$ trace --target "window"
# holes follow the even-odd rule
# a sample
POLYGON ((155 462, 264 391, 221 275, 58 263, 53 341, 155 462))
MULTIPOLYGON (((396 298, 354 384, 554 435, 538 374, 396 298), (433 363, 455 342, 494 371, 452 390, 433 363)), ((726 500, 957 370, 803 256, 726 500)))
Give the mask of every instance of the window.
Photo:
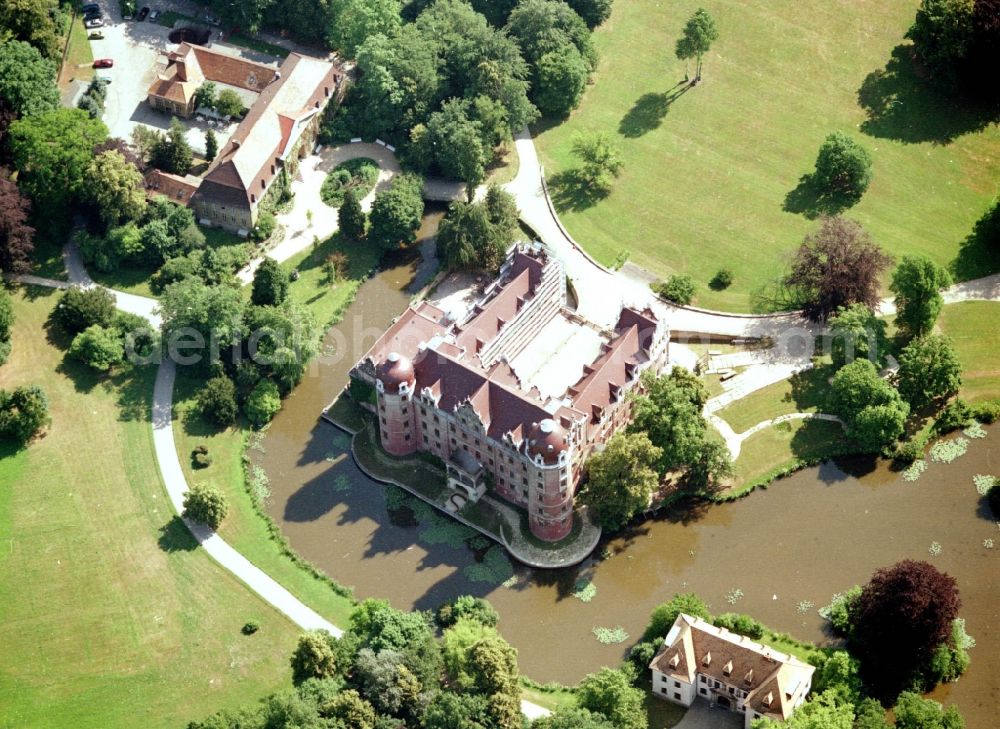
POLYGON ((662 694, 666 694, 667 693, 667 689, 665 687, 661 687, 660 690, 660 691, 662 694))
POLYGON ((429 442, 428 436, 424 435, 423 438, 423 442, 426 444, 430 443, 429 442))
POLYGON ((405 433, 404 439, 405 441, 409 441, 411 437, 409 433, 407 433, 406 435, 405 433))
POLYGON ((264 190, 266 186, 265 182, 262 178, 260 182, 261 188, 261 190, 264 190))
POLYGON ((677 692, 675 692, 674 695, 674 699, 678 701, 682 700, 681 699, 681 694, 677 692))
POLYGON ((681 686, 680 682, 676 681, 674 681, 674 687, 676 688, 680 688, 681 686))
POLYGON ((382 417, 381 420, 382 424, 385 425, 387 424, 387 421, 385 417, 382 417))
POLYGON ((701 688, 699 692, 703 695, 707 695, 707 689, 705 688, 701 688))

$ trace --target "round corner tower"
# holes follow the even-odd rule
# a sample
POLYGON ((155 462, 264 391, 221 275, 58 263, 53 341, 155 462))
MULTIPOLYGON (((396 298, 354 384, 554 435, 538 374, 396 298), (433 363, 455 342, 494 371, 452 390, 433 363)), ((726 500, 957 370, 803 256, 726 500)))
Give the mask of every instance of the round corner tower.
POLYGON ((570 479, 571 462, 569 437, 562 426, 552 419, 545 419, 537 423, 532 423, 526 443, 526 453, 531 463, 532 476, 528 495, 529 524, 531 531, 536 537, 548 541, 556 541, 568 535, 573 527, 573 497, 570 479))
POLYGON ((417 449, 417 438, 415 430, 416 419, 412 400, 416 381, 413 364, 408 358, 396 352, 390 352, 384 361, 376 368, 376 380, 377 406, 382 446, 388 453, 395 455, 409 455, 417 449))

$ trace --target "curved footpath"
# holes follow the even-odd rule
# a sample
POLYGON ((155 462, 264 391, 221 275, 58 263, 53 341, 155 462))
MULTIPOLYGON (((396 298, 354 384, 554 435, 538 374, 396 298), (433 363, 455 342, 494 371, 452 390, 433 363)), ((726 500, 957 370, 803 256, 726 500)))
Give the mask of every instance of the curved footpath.
MULTIPOLYGON (((339 638, 344 632, 303 603, 267 574, 254 565, 210 528, 182 517, 184 496, 189 489, 177 452, 173 432, 173 397, 176 369, 173 360, 165 359, 160 362, 155 380, 152 407, 152 432, 154 449, 162 479, 174 509, 199 544, 218 563, 233 574, 263 600, 304 630, 323 629, 339 638)), ((70 281, 66 282, 29 275, 11 275, 4 278, 21 283, 63 289, 75 284, 88 288, 96 285, 87 273, 77 248, 70 243, 63 252, 70 281)), ((161 321, 156 300, 109 289, 115 296, 118 308, 142 316, 158 327, 161 321)), ((530 719, 550 715, 548 709, 522 699, 521 712, 530 719)))
POLYGON ((736 433, 726 420, 715 414, 706 415, 707 419, 714 425, 724 439, 726 445, 730 452, 733 462, 739 457, 743 441, 765 428, 785 422, 796 420, 820 420, 839 423, 843 427, 844 423, 838 416, 822 413, 811 413, 799 412, 779 416, 759 422, 742 433, 736 433))

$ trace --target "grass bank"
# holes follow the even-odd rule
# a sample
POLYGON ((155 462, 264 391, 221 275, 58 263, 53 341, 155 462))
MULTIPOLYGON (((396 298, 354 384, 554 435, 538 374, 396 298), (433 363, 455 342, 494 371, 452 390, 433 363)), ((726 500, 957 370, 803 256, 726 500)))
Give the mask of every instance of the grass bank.
POLYGON ((61 90, 66 88, 73 79, 88 83, 93 77, 95 72, 92 66, 94 60, 88 35, 89 31, 85 28, 82 16, 76 13, 71 24, 67 40, 68 44, 64 63, 60 70, 59 77, 59 85, 61 90))
POLYGON ((133 727, 141 715, 143 727, 175 727, 225 707, 233 707, 291 683, 288 661, 298 630, 207 557, 173 514, 156 465, 149 422, 153 369, 104 378, 65 358, 63 349, 46 339, 44 324, 57 298, 53 292, 36 288, 16 289, 12 359, 0 370, 0 388, 38 382, 50 400, 52 424, 46 436, 24 451, 0 453, 0 642, 0 701, 6 722, 21 727, 133 727), (253 618, 262 628, 252 638, 240 634, 241 625, 253 618))
POLYGON ((827 380, 835 374, 832 365, 826 364, 798 373, 787 379, 761 389, 735 402, 717 413, 721 417, 738 433, 742 433, 758 423, 781 415, 799 412, 821 412, 829 385, 827 380))
POLYGON ((579 109, 564 123, 539 125, 537 144, 562 219, 573 236, 604 264, 611 264, 624 248, 634 262, 663 277, 677 271, 692 274, 700 288, 695 304, 727 310, 749 311, 752 293, 768 285, 786 269, 788 253, 816 226, 814 204, 798 182, 812 170, 821 141, 834 130, 847 131, 869 150, 874 160, 874 180, 860 203, 848 211, 891 254, 925 253, 944 266, 956 262, 960 279, 981 276, 998 265, 980 255, 968 256, 963 243, 995 194, 1000 165, 997 126, 986 126, 984 115, 926 91, 917 79, 903 39, 919 3, 881 0, 805 0, 795 3, 726 0, 710 5, 720 36, 704 60, 703 83, 684 92, 684 64, 674 57, 673 44, 698 1, 618 0, 608 22, 594 34, 601 61, 579 109), (576 163, 570 152, 574 132, 608 132, 621 150, 624 169, 610 196, 597 202, 587 198, 587 189, 557 183, 576 163), (707 284, 723 266, 736 274, 731 287, 715 292, 707 284))
POLYGON ((941 332, 952 338, 963 369, 963 381, 960 396, 974 403, 1000 397, 1000 307, 1000 302, 964 302, 944 306, 937 324, 941 332))

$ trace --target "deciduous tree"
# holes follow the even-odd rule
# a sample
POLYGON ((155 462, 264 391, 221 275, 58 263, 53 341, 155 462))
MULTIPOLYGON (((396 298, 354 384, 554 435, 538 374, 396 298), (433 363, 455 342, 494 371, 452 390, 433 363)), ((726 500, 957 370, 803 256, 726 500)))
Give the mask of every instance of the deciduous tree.
POLYGON ((643 635, 642 641, 662 641, 666 636, 678 615, 682 613, 705 620, 711 620, 711 616, 705 603, 694 593, 683 593, 674 595, 670 601, 660 604, 652 611, 649 623, 643 635))
POLYGON ((897 390, 879 376, 875 366, 868 360, 859 359, 841 368, 834 377, 831 384, 831 408, 846 424, 848 434, 867 452, 876 452, 896 439, 902 434, 909 409, 897 390))
POLYGON ((185 495, 183 504, 184 516, 194 521, 208 526, 213 529, 217 529, 228 513, 228 504, 223 494, 215 487, 204 484, 198 484, 191 488, 185 495))
POLYGON ((611 190, 614 180, 620 173, 623 166, 618 148, 612 143, 610 136, 605 131, 589 134, 574 134, 572 141, 572 153, 582 162, 578 173, 587 184, 601 194, 608 194, 611 190))
POLYGON ((586 62, 573 44, 568 43, 546 53, 539 58, 535 68, 535 83, 533 89, 533 99, 542 115, 558 118, 565 117, 580 104, 590 71, 586 62))
POLYGON ((962 383, 962 368, 951 342, 946 336, 928 336, 914 339, 904 348, 899 357, 898 384, 900 394, 915 408, 920 408, 934 401, 941 401, 957 393, 962 383))
POLYGON ((59 105, 59 92, 55 83, 56 65, 54 61, 45 57, 33 46, 23 41, 10 40, 0 42, 0 97, 15 114, 20 117, 33 116, 57 109, 59 105))
POLYGON ((70 355, 95 369, 105 371, 121 364, 124 359, 124 348, 122 338, 116 330, 97 325, 91 325, 73 339, 69 352, 70 355))
POLYGON ((604 716, 618 729, 647 729, 648 723, 644 702, 644 692, 632 685, 632 676, 622 670, 604 667, 598 673, 587 675, 579 685, 577 691, 578 702, 582 708, 604 716))
POLYGON ((0 434, 19 444, 25 444, 51 423, 47 396, 38 385, 26 385, 16 388, 11 392, 0 390, 0 434))
POLYGON ((917 693, 910 691, 901 693, 893 710, 895 718, 895 729, 964 729, 965 723, 956 707, 952 705, 945 708, 938 702, 931 699, 925 699, 917 693))
POLYGON ((219 375, 207 381, 198 393, 197 401, 201 414, 215 424, 221 426, 231 425, 235 420, 238 413, 235 384, 226 375, 219 375))
POLYGON ((333 646, 336 639, 326 630, 312 630, 302 633, 299 637, 296 647, 291 658, 291 664, 293 675, 293 681, 297 684, 311 678, 328 678, 335 675, 337 670, 336 661, 336 653, 333 646))
POLYGON ((327 33, 327 39, 331 46, 340 51, 348 58, 354 58, 357 50, 368 37, 377 34, 392 37, 401 25, 400 8, 400 0, 344 0, 335 6, 335 12, 327 33))
POLYGON ((12 273, 25 273, 31 270, 30 258, 34 248, 33 240, 35 231, 28 223, 31 203, 27 197, 21 193, 14 181, 8 179, 0 169, 0 271, 12 273))
POLYGON ((868 188, 872 175, 872 160, 867 150, 843 132, 834 132, 827 137, 820 148, 815 165, 813 180, 824 196, 839 197, 849 203, 856 202, 868 188))
POLYGON ((165 137, 160 137, 153 142, 150 152, 150 162, 153 166, 166 172, 181 175, 187 174, 193 161, 193 153, 186 137, 186 132, 181 122, 174 117, 171 122, 165 137))
POLYGON ((85 289, 78 286, 71 286, 61 297, 52 313, 53 321, 70 335, 75 335, 94 325, 98 325, 107 328, 112 325, 116 311, 115 297, 110 291, 102 287, 96 287, 85 289))
POLYGON ((147 206, 143 177, 137 168, 116 151, 105 151, 95 156, 88 167, 86 184, 83 195, 95 206, 102 221, 108 227, 128 221, 139 220, 145 211, 147 206))
POLYGON ((655 467, 662 456, 662 450, 652 444, 645 433, 616 433, 608 442, 604 450, 596 453, 589 458, 586 467, 588 478, 579 495, 579 500, 587 505, 596 522, 609 531, 619 530, 635 515, 648 507, 651 497, 659 482, 659 477, 655 467))
POLYGON ((713 42, 718 39, 718 32, 714 20, 704 8, 698 8, 686 23, 682 36, 677 41, 675 47, 675 53, 678 59, 686 61, 692 58, 696 59, 695 83, 701 80, 702 60, 703 55, 708 52, 713 42))
POLYGON ((391 250, 403 245, 408 245, 414 241, 416 232, 419 228, 424 208, 422 193, 423 181, 421 177, 411 174, 403 174, 396 177, 389 189, 379 192, 376 196, 369 216, 370 224, 368 239, 384 250, 391 250))
POLYGON ((251 294, 251 300, 253 304, 263 306, 277 306, 287 298, 290 281, 289 275, 278 262, 269 257, 265 257, 254 273, 251 294))
POLYGON ((936 647, 948 639, 961 603, 955 579, 926 562, 905 560, 890 567, 878 570, 864 587, 853 612, 853 652, 861 660, 862 674, 869 689, 879 698, 891 698, 897 695, 930 660, 936 647))
POLYGON ((841 308, 829 318, 830 353, 835 367, 839 368, 856 359, 868 359, 877 364, 882 362, 888 348, 885 322, 875 315, 873 311, 863 304, 854 304, 841 308))
POLYGON ((914 42, 914 49, 936 83, 945 86, 957 84, 960 80, 974 37, 976 1, 972 0, 922 0, 913 24, 905 35, 914 42))
POLYGON ((787 285, 799 292, 807 314, 816 319, 823 319, 840 308, 859 303, 874 309, 879 302, 879 285, 881 275, 891 260, 858 223, 838 216, 825 218, 819 231, 808 234, 794 255, 790 274, 784 279, 787 285))
POLYGON ((940 290, 951 284, 951 279, 947 271, 924 255, 908 255, 903 258, 893 274, 890 288, 896 296, 897 324, 908 335, 912 337, 925 335, 932 330, 944 302, 940 290))

